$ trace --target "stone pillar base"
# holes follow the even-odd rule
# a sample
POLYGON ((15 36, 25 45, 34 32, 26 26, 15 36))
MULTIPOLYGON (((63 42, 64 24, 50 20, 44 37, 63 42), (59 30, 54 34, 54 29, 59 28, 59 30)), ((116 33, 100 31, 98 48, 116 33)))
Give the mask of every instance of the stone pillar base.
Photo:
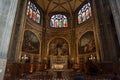
POLYGON ((4 76, 6 65, 7 59, 0 59, 0 80, 4 80, 4 76))

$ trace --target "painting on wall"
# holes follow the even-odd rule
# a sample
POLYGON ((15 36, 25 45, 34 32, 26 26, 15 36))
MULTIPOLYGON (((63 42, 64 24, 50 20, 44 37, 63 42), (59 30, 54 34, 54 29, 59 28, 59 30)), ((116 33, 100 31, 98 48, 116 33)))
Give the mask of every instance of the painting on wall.
POLYGON ((79 54, 88 53, 95 52, 96 50, 94 37, 94 33, 91 31, 90 31, 86 33, 80 38, 78 45, 78 50, 79 54))
POLYGON ((61 55, 68 55, 69 53, 69 47, 67 41, 61 38, 57 38, 53 40, 52 40, 49 45, 49 55, 56 55, 54 56, 61 55))
POLYGON ((30 31, 25 31, 24 36, 22 47, 22 51, 28 53, 39 54, 39 48, 40 44, 38 39, 34 33, 30 31))

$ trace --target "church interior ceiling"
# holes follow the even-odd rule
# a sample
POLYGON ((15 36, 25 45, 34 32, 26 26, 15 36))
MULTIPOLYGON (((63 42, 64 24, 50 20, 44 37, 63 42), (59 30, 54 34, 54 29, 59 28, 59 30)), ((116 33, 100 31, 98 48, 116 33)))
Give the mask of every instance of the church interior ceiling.
POLYGON ((46 13, 59 12, 68 12, 66 13, 70 12, 69 13, 75 12, 75 10, 86 0, 36 0, 38 4, 43 10, 44 11, 48 12, 46 13))

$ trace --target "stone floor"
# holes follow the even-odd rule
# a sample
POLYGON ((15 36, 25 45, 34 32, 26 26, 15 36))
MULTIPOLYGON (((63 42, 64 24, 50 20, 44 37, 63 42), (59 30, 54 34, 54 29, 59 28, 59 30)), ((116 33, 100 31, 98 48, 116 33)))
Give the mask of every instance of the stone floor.
MULTIPOLYGON (((59 72, 47 71, 43 71, 41 72, 37 72, 30 74, 26 74, 18 79, 15 80, 73 80, 75 75, 75 73, 66 71, 59 72)), ((111 79, 113 75, 114 74, 99 74, 95 75, 83 75, 84 79, 87 80, 111 80, 111 79)), ((119 77, 120 79, 120 76, 119 77)))

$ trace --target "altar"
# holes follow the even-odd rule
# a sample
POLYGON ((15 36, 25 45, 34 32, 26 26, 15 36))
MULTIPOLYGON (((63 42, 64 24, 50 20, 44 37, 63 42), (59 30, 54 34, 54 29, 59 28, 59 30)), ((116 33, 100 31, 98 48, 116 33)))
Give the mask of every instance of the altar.
POLYGON ((68 56, 50 56, 50 68, 53 69, 57 69, 58 70, 63 69, 67 69, 68 67, 68 56))
POLYGON ((73 69, 48 69, 50 70, 45 70, 49 73, 50 72, 53 76, 52 75, 52 80, 70 80, 71 78, 71 74, 73 71, 73 69))

